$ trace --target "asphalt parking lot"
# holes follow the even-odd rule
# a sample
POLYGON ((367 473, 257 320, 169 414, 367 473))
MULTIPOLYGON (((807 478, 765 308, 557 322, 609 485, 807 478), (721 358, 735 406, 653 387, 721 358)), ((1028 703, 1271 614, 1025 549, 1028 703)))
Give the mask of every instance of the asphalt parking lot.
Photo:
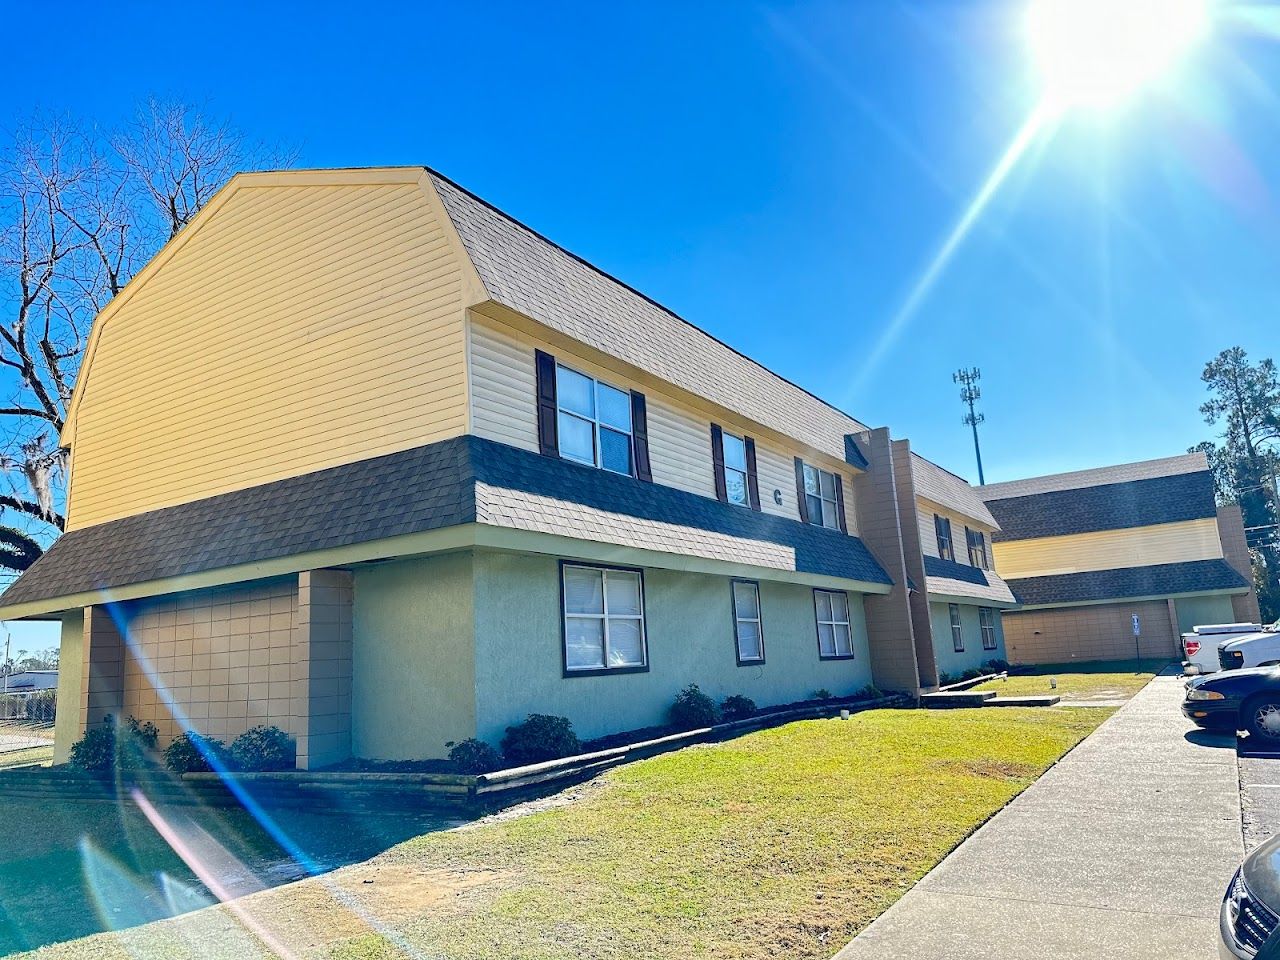
POLYGON ((1245 848, 1249 851, 1280 831, 1280 751, 1273 749, 1259 749, 1246 735, 1237 739, 1238 766, 1240 781, 1240 798, 1245 848))

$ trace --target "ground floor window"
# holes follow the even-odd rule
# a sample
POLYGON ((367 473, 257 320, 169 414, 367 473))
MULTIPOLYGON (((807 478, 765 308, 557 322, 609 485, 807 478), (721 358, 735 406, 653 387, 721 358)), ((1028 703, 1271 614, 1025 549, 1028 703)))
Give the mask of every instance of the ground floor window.
POLYGON ((963 627, 959 607, 957 604, 948 604, 954 651, 958 653, 964 652, 964 648, 963 627))
POLYGON ((994 612, 993 608, 979 608, 980 625, 983 650, 992 651, 997 649, 997 642, 994 612))
POLYGON ((821 659, 848 659, 854 656, 849 610, 848 595, 843 592, 814 590, 819 651, 821 659))
POLYGON ((589 566, 565 563, 562 567, 562 600, 564 667, 566 674, 636 670, 647 668, 642 573, 637 570, 589 566))
POLYGON ((761 608, 758 584, 752 581, 734 580, 731 585, 733 601, 737 658, 739 665, 764 662, 764 655, 761 608))

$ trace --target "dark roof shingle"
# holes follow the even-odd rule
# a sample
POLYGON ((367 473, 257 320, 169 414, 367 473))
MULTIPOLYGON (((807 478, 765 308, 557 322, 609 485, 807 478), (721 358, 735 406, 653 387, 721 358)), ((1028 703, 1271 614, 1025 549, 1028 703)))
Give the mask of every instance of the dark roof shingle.
MULTIPOLYGON (((772 555, 794 553, 795 571, 886 584, 892 582, 859 538, 718 502, 702 496, 582 466, 472 436, 466 436, 67 532, 2 595, 0 606, 10 606, 275 559, 323 549, 365 543, 477 521, 477 483, 512 492, 504 502, 515 513, 538 511, 538 496, 619 517, 668 525, 669 541, 681 553, 681 530, 692 545, 698 531, 773 546, 772 555)), ((597 538, 627 545, 627 524, 599 521, 599 516, 590 519, 599 528, 597 538)), ((736 560, 730 543, 724 556, 701 552, 719 559, 736 560)), ((496 513, 481 520, 502 526, 504 518, 496 513)))
POLYGON ((1242 589, 1249 586, 1243 577, 1222 559, 1204 560, 1036 577, 1010 580, 1009 584, 1018 602, 1024 605, 1063 604, 1143 597, 1162 597, 1182 594, 1242 589))
POLYGON ((999 532, 993 534, 993 541, 1002 542, 1144 526, 1216 517, 1216 506, 1212 476, 1206 471, 1056 491, 988 501, 987 505, 1000 526, 999 532))

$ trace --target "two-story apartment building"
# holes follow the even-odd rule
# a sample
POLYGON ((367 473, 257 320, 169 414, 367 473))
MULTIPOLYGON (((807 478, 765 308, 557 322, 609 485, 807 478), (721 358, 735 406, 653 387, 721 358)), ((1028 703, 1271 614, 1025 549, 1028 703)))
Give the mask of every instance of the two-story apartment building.
MULTIPOLYGON (((912 583, 928 586, 930 605, 960 605, 966 658, 1000 656, 980 611, 1008 601, 981 562, 905 550, 893 442, 744 356, 429 169, 402 168, 239 175, 97 317, 62 439, 71 454, 66 534, 0 598, 0 618, 48 618, 62 621, 57 755, 107 713, 154 720, 165 739, 186 728, 228 738, 257 723, 276 724, 298 737, 300 767, 317 767, 354 755, 387 759, 443 756, 446 742, 474 736, 493 742, 530 711, 567 715, 584 738, 660 722, 676 691, 694 681, 717 698, 739 692, 767 705, 874 684, 912 692, 938 675, 922 630, 912 628, 912 583)), ((961 481, 916 458, 921 501, 985 538, 996 526, 961 481)), ((948 631, 943 670, 962 662, 948 631)))
POLYGON ((1136 656, 1179 656, 1178 636, 1199 624, 1257 621, 1259 613, 1239 509, 1216 506, 1212 476, 1202 453, 986 485, 979 490, 1000 528, 994 535, 994 561, 1022 605, 1003 619, 1010 661, 1026 663, 1129 658, 1136 656))

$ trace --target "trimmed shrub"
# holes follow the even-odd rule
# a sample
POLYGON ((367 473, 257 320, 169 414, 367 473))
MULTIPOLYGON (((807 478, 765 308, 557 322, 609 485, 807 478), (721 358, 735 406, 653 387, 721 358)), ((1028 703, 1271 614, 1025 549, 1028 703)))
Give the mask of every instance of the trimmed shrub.
POLYGON ((985 671, 983 669, 976 667, 965 669, 961 675, 961 680, 968 680, 975 679, 984 675, 985 671))
POLYGON ((121 722, 109 714, 99 726, 86 731, 85 736, 71 747, 69 761, 72 766, 91 772, 106 773, 115 770, 138 770, 148 765, 149 757, 155 752, 158 736, 158 728, 150 722, 140 724, 132 715, 121 722))
POLYGON ((985 662, 983 666, 988 673, 1000 673, 1008 671, 1010 665, 1006 660, 1000 659, 992 659, 985 662))
POLYGON ((507 728, 501 743, 502 754, 511 766, 522 766, 571 756, 581 751, 579 739, 573 732, 571 722, 565 717, 536 714, 530 714, 524 722, 507 728))
POLYGON ((939 686, 947 686, 957 681, 957 679, 945 671, 940 673, 938 678, 939 686))
POLYGON ((720 716, 725 721, 732 721, 750 718, 758 711, 754 701, 744 695, 733 695, 723 700, 720 706, 720 716))
POLYGON ((691 684, 678 693, 669 711, 670 724, 679 729, 685 730, 711 726, 718 722, 719 712, 714 701, 695 684, 691 684))
POLYGON ((874 700, 882 697, 883 693, 873 684, 869 684, 855 692, 852 696, 852 700, 859 701, 874 700))
POLYGON ((289 770, 296 768, 296 743, 294 738, 278 727, 258 725, 246 731, 235 738, 230 747, 230 755, 236 768, 248 772, 271 772, 289 770))
POLYGON ((459 742, 450 741, 446 745, 449 749, 448 757, 466 774, 484 774, 500 769, 502 765, 502 758, 498 751, 487 743, 474 738, 469 738, 459 742))
POLYGON ((816 700, 829 700, 833 698, 831 691, 825 688, 820 688, 812 692, 811 699, 816 700))
POLYGON ((213 768, 211 760, 216 759, 225 766, 230 766, 226 744, 221 740, 205 737, 193 731, 187 731, 175 737, 163 752, 164 761, 168 769, 178 774, 193 772, 210 772, 213 768))

